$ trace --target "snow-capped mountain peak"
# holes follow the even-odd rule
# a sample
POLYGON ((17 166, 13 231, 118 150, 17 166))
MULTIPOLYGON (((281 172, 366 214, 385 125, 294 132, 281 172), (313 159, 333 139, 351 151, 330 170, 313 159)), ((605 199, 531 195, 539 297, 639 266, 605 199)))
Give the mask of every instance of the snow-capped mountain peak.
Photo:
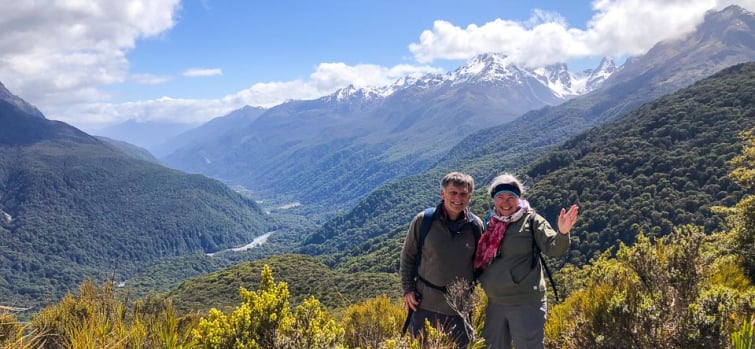
POLYGON ((594 90, 608 78, 613 74, 619 70, 616 66, 612 58, 608 57, 604 57, 601 61, 597 69, 594 70, 590 75, 588 79, 587 86, 587 90, 594 90))
POLYGON ((587 93, 597 88, 612 74, 618 70, 611 58, 603 58, 596 69, 591 69, 578 73, 569 72, 566 64, 562 63, 554 64, 538 68, 523 68, 509 62, 506 55, 499 53, 488 53, 474 56, 457 69, 445 74, 428 74, 421 77, 403 77, 397 80, 391 85, 379 87, 366 87, 358 88, 352 85, 342 89, 327 97, 329 100, 344 101, 358 99, 365 100, 377 98, 384 98, 398 91, 409 89, 426 89, 435 88, 446 84, 453 86, 464 84, 493 83, 498 85, 503 84, 525 88, 531 88, 531 84, 540 84, 552 93, 554 98, 563 100, 587 93))
POLYGON ((572 89, 572 75, 568 70, 566 64, 561 63, 559 64, 553 64, 545 67, 533 69, 529 71, 539 80, 545 85, 557 96, 564 98, 578 94, 572 89))
POLYGON ((516 77, 519 72, 519 68, 513 65, 507 64, 506 55, 498 53, 490 53, 488 54, 480 54, 470 59, 463 65, 454 71, 446 75, 447 79, 458 83, 463 82, 508 80, 516 77))
POLYGON ((329 100, 341 102, 348 101, 352 101, 356 99, 361 100, 368 100, 378 98, 382 96, 381 88, 365 87, 357 87, 353 85, 348 86, 338 90, 325 98, 329 100))

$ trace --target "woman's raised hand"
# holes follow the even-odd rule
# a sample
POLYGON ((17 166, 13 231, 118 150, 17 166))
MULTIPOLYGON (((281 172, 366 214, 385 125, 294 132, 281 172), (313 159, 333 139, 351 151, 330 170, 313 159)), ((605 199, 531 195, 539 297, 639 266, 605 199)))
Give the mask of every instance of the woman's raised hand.
POLYGON ((572 205, 567 212, 566 208, 562 208, 558 218, 558 230, 560 233, 565 235, 568 234, 576 222, 577 218, 578 218, 579 208, 577 205, 572 205))

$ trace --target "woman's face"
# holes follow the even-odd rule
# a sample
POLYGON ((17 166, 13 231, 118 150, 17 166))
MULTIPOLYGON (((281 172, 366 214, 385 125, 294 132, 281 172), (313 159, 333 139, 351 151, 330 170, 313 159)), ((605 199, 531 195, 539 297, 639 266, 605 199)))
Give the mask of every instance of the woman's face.
POLYGON ((498 214, 506 216, 511 215, 518 210, 519 200, 514 194, 504 192, 495 197, 494 201, 494 205, 498 214))

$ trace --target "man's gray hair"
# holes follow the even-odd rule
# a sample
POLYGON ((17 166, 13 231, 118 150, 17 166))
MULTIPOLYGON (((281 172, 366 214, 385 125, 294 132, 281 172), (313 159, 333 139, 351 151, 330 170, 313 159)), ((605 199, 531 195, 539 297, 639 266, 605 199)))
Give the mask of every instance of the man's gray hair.
POLYGON ((452 172, 445 175, 441 181, 441 190, 446 188, 450 184, 458 186, 466 186, 471 194, 474 190, 474 180, 472 176, 459 172, 452 172))

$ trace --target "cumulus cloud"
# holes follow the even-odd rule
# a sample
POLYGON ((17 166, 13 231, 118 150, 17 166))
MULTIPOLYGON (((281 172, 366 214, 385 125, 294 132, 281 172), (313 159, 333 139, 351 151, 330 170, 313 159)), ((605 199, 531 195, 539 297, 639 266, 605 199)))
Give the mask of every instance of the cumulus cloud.
POLYGON ((221 69, 217 68, 205 69, 207 68, 192 68, 185 71, 181 74, 186 77, 199 77, 218 76, 223 74, 221 69))
POLYGON ((641 55, 659 41, 693 31, 704 18, 706 11, 723 8, 734 3, 751 10, 755 0, 726 1, 704 0, 595 0, 592 4, 595 13, 583 29, 570 26, 560 15, 536 9, 529 20, 520 22, 498 19, 481 25, 471 24, 463 28, 446 21, 439 20, 434 22, 433 28, 422 32, 418 43, 409 44, 409 48, 418 62, 427 63, 442 59, 467 59, 480 53, 495 52, 506 54, 512 63, 534 66, 556 63, 587 57, 641 55))
POLYGON ((122 82, 127 77, 128 63, 125 53, 133 48, 137 39, 157 35, 174 25, 174 14, 179 7, 179 0, 81 1, 70 0, 49 2, 23 1, 2 1, 3 14, 0 18, 0 61, 0 77, 10 90, 38 104, 53 105, 72 99, 100 100, 109 97, 99 89, 106 85, 122 82), (62 92, 66 92, 70 97, 61 97, 62 92))
POLYGON ((429 73, 438 73, 442 71, 438 68, 425 65, 418 66, 412 65, 398 65, 390 68, 377 65, 365 64, 350 66, 343 63, 321 63, 310 77, 312 82, 318 90, 333 92, 338 89, 349 85, 353 85, 357 87, 378 86, 388 85, 405 76, 420 76, 429 73))

